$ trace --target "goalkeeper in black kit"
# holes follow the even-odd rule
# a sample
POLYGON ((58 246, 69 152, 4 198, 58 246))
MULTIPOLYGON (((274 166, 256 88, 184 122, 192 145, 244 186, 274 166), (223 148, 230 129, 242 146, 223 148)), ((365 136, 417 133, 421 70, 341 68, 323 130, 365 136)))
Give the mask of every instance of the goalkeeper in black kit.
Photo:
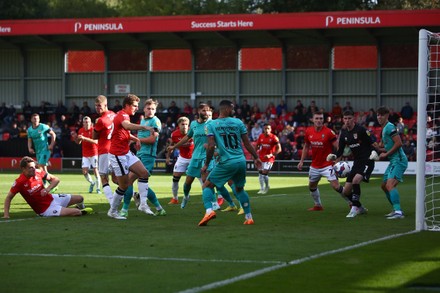
POLYGON ((352 152, 354 158, 354 162, 350 172, 347 177, 344 189, 344 195, 350 199, 353 204, 349 213, 346 217, 351 218, 361 214, 365 214, 368 210, 360 203, 361 192, 360 183, 363 181, 368 183, 375 164, 372 158, 377 155, 373 147, 374 139, 370 136, 370 132, 364 127, 355 123, 353 111, 349 110, 343 113, 343 122, 345 127, 342 128, 340 133, 338 149, 337 153, 328 155, 327 160, 330 161, 339 161, 343 153, 345 147, 348 146, 352 152))

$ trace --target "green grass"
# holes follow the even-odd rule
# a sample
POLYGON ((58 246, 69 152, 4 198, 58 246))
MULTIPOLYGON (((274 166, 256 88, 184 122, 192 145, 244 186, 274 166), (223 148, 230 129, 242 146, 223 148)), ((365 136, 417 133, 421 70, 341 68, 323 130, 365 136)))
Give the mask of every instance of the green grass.
MULTIPOLYGON (((268 195, 258 195, 258 177, 249 175, 247 185, 256 224, 252 226, 242 225, 244 218, 235 214, 218 212, 218 216, 205 227, 196 226, 205 213, 200 199, 201 189, 198 183, 193 184, 191 201, 183 211, 179 206, 168 206, 171 189, 171 175, 154 175, 149 181, 168 214, 164 217, 151 217, 136 211, 133 203, 127 221, 119 221, 106 217, 108 205, 104 196, 87 193, 88 185, 81 174, 56 174, 61 180, 59 192, 82 194, 88 203, 98 214, 75 218, 37 218, 18 194, 12 201, 11 220, 0 219, 0 276, 2 292, 60 292, 77 292, 83 290, 99 292, 175 292, 183 291, 252 292, 417 292, 424 286, 440 287, 440 233, 431 232, 413 233, 394 238, 389 236, 414 231, 415 177, 407 176, 399 188, 406 219, 393 221, 387 220, 382 216, 391 210, 380 188, 380 177, 374 177, 370 183, 362 185, 362 201, 369 210, 368 215, 347 219, 348 206, 330 187, 327 182, 322 181, 320 187, 325 212, 307 212, 312 205, 305 176, 270 176, 271 190, 268 195), (373 240, 390 237, 382 241, 373 240), (230 281, 237 276, 237 282, 230 281)), ((4 199, 16 175, 2 174, 0 184, 0 210, 3 210, 4 199)))

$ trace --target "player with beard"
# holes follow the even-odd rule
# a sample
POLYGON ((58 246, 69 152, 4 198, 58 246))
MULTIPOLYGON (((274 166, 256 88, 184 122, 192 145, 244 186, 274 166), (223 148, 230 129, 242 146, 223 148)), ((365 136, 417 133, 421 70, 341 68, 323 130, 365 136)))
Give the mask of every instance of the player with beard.
POLYGON ((246 127, 240 119, 230 117, 234 114, 234 106, 232 102, 227 100, 220 101, 220 114, 218 118, 206 126, 206 130, 208 138, 208 143, 205 162, 201 170, 202 173, 206 173, 213 158, 215 150, 219 155, 219 160, 208 176, 203 185, 203 198, 204 206, 206 211, 205 215, 198 225, 201 226, 206 226, 208 222, 216 217, 216 213, 213 209, 212 203, 215 199, 214 192, 214 187, 223 187, 230 180, 234 181, 235 188, 240 202, 245 212, 245 225, 252 225, 254 222, 251 212, 248 193, 244 190, 246 179, 246 159, 242 147, 242 141, 244 146, 254 158, 254 162, 257 169, 261 168, 262 163, 249 140, 246 127))

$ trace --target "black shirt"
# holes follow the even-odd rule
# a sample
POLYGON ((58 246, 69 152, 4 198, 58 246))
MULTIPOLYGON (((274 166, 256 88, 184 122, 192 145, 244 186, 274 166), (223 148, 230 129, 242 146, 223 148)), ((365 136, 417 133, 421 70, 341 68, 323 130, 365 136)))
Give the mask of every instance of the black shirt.
POLYGON ((349 146, 354 156, 354 160, 368 160, 373 149, 372 145, 373 141, 368 130, 362 126, 355 124, 354 128, 350 132, 346 129, 342 129, 340 134, 339 141, 339 146, 337 154, 336 153, 337 157, 341 157, 343 153, 345 146, 349 146))

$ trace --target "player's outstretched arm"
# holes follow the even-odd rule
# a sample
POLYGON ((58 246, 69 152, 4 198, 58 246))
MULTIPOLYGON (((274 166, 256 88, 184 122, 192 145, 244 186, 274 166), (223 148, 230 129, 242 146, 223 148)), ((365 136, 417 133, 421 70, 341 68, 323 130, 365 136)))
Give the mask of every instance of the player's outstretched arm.
POLYGON ((11 202, 15 195, 14 193, 8 192, 8 194, 5 199, 4 206, 4 213, 3 218, 8 219, 10 218, 10 214, 9 214, 11 202))

